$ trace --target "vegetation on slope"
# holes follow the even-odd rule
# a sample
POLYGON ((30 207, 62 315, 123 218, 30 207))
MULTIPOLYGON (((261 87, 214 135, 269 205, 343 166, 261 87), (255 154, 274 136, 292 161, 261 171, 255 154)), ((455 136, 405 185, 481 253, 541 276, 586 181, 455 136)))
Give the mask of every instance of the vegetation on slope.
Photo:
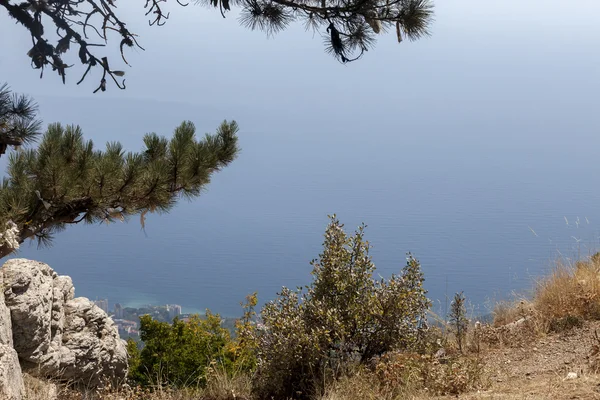
MULTIPOLYGON (((131 370, 129 388, 110 389, 97 394, 97 398, 186 400, 197 399, 301 399, 334 400, 383 399, 426 399, 463 394, 467 398, 530 399, 561 398, 568 392, 583 398, 596 398, 600 363, 600 312, 600 254, 571 265, 559 262, 553 273, 537 282, 533 297, 497 306, 494 323, 484 324, 466 319, 465 296, 461 292, 455 296, 448 324, 427 325, 424 317, 430 303, 426 298, 419 263, 410 255, 402 272, 388 280, 372 279, 375 268, 368 254, 369 246, 361 226, 351 237, 334 216, 326 232, 323 253, 313 263, 313 282, 304 289, 291 290, 284 288, 275 300, 264 307, 258 319, 254 312, 256 295, 249 296, 234 337, 219 325, 219 316, 210 315, 206 320, 175 321, 172 325, 145 318, 142 324, 146 346, 140 351, 131 347, 131 370)), ((66 391, 62 398, 81 398, 82 392, 66 391)))

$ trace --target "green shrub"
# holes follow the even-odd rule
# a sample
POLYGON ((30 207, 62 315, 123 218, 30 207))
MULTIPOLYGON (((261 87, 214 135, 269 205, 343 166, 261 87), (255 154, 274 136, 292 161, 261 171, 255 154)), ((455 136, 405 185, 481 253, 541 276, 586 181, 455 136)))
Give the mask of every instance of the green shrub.
POLYGON ((352 366, 363 363, 390 350, 411 348, 416 345, 426 325, 425 316, 430 304, 423 286, 424 279, 418 261, 409 254, 406 265, 400 275, 393 275, 389 280, 373 279, 375 267, 369 254, 370 245, 364 238, 364 224, 350 238, 345 234, 342 224, 333 216, 326 231, 323 251, 318 260, 313 260, 313 282, 303 290, 283 288, 276 299, 265 305, 261 313, 263 328, 256 331, 258 365, 254 385, 255 392, 259 398, 305 398, 321 390, 329 379, 341 376, 352 366))
POLYGON ((140 336, 145 346, 139 351, 134 341, 128 342, 128 347, 130 362, 129 378, 136 383, 143 386, 150 385, 177 387, 206 386, 207 376, 217 367, 222 371, 232 374, 236 371, 251 369, 255 363, 253 355, 241 348, 237 340, 232 339, 228 330, 221 326, 221 317, 207 310, 206 319, 196 315, 185 321, 175 318, 172 324, 157 321, 148 315, 140 316, 140 336))
POLYGON ((140 350, 137 342, 131 338, 127 338, 127 348, 129 369, 128 376, 129 379, 134 382, 144 382, 145 377, 140 371, 141 357, 140 350))

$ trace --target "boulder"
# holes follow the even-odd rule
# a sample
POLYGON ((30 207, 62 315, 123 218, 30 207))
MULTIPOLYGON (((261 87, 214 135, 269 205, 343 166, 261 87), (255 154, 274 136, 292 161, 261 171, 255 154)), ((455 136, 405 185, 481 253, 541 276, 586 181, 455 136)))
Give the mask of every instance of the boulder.
POLYGON ((21 359, 27 362, 43 366, 50 363, 47 358, 53 354, 49 349, 52 338, 51 324, 52 320, 53 292, 54 279, 57 275, 48 265, 38 262, 22 259, 16 259, 7 261, 0 271, 2 275, 5 302, 11 313, 13 345, 21 359))
POLYGON ((63 378, 69 380, 83 380, 87 383, 91 382, 92 386, 100 386, 107 380, 113 382, 123 382, 128 368, 126 344, 118 335, 118 329, 112 320, 107 316, 105 312, 86 298, 76 298, 65 303, 65 324, 62 338, 63 344, 60 368, 63 378))
MULTIPOLYGON (((0 345, 6 345, 12 348, 13 346, 12 330, 11 315, 9 308, 6 306, 3 293, 0 290, 0 345)), ((0 269, 0 283, 2 283, 2 272, 0 269)))
MULTIPOLYGON (((119 336, 117 327, 106 313, 86 298, 74 298, 74 288, 70 277, 60 276, 44 263, 23 259, 14 259, 6 262, 0 270, 3 282, 3 293, 5 302, 11 316, 13 345, 19 357, 23 369, 34 375, 50 376, 59 379, 83 383, 88 387, 102 386, 106 382, 113 384, 124 381, 127 373, 127 355, 125 343, 119 336)), ((0 329, 0 344, 2 339, 2 329, 0 329)), ((0 305, 0 319, 2 310, 0 305)))
MULTIPOLYGON (((0 399, 17 400, 21 400, 24 393, 24 388, 20 365, 17 352, 13 349, 13 342, 11 316, 9 308, 6 306, 3 293, 0 290, 0 399)), ((3 281, 0 278, 0 283, 3 281)))

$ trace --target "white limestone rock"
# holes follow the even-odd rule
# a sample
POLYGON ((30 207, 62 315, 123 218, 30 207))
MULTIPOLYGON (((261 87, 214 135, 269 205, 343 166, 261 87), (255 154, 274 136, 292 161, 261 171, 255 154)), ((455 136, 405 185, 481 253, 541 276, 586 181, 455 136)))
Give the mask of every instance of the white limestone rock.
POLYGON ((48 350, 51 340, 51 315, 53 296, 53 282, 56 274, 47 264, 23 259, 13 259, 6 262, 0 270, 2 272, 5 303, 11 311, 13 345, 20 358, 28 362, 38 363, 47 357, 48 350))
POLYGON ((127 372, 127 354, 125 341, 120 339, 117 327, 104 311, 85 298, 76 298, 65 303, 65 326, 63 336, 63 347, 69 351, 62 355, 60 368, 65 379, 81 379, 87 382, 91 382, 92 386, 101 386, 106 379, 112 382, 123 383, 127 372))
MULTIPOLYGON (((23 368, 33 374, 39 373, 72 382, 82 382, 88 387, 100 386, 107 382, 114 384, 123 382, 126 376, 128 367, 127 362, 126 344, 119 336, 117 327, 106 313, 86 298, 74 298, 74 288, 70 277, 57 275, 49 266, 43 263, 24 259, 14 259, 6 262, 0 270, 3 286, 3 295, 7 308, 10 312, 10 323, 12 327, 12 343, 21 361, 23 368)), ((0 343, 6 342, 10 345, 10 326, 7 331, 5 324, 0 324, 0 343)), ((0 302, 0 322, 2 317, 2 302, 0 302)))
POLYGON ((25 390, 17 353, 11 346, 4 344, 0 344, 0 399, 7 400, 22 400, 25 390))

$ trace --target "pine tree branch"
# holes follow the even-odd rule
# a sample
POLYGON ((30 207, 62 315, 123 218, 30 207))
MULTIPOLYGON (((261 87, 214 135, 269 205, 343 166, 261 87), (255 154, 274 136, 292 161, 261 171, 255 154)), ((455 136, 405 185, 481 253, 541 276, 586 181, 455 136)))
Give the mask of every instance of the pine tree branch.
POLYGON ((10 137, 13 136, 10 134, 14 133, 14 130, 11 130, 6 133, 8 134, 0 134, 0 143, 3 143, 7 145, 14 146, 19 146, 23 144, 23 140, 18 138, 14 138, 10 137))
POLYGON ((21 96, 13 95, 5 83, 0 86, 0 156, 4 154, 9 146, 17 147, 27 143, 35 141, 40 132, 41 121, 36 120, 37 106, 30 98, 22 95, 21 96))
MULTIPOLYGON (((196 3, 218 9, 224 18, 234 5, 241 8, 241 23, 251 29, 260 29, 271 35, 285 29, 291 23, 298 20, 305 20, 307 26, 320 31, 326 38, 326 50, 343 62, 358 60, 375 42, 375 35, 382 33, 386 27, 395 28, 399 43, 406 37, 413 40, 429 34, 429 27, 433 20, 433 5, 431 0, 195 0, 196 3)), ((85 69, 77 84, 83 82, 94 67, 103 71, 94 93, 106 90, 108 82, 112 80, 118 88, 125 89, 124 71, 110 69, 108 58, 90 49, 105 46, 113 40, 108 33, 115 33, 122 60, 127 65, 124 49, 135 47, 144 50, 118 13, 113 0, 0 0, 0 6, 7 10, 9 15, 29 31, 33 46, 28 52, 33 68, 41 70, 40 78, 47 66, 56 71, 65 84, 68 66, 63 60, 63 54, 71 50, 71 43, 77 48, 78 56, 85 69), (88 30, 92 30, 105 43, 97 44, 89 42, 88 30), (55 30, 59 38, 51 41, 45 34, 46 30, 55 30)), ((149 25, 163 26, 171 15, 161 7, 168 0, 147 0, 143 6, 149 25)), ((181 7, 188 4, 176 1, 181 7)))
MULTIPOLYGON (((108 144, 106 151, 95 151, 83 139, 79 127, 64 127, 51 123, 37 150, 15 154, 9 159, 8 178, 0 188, 0 227, 10 221, 16 224, 20 233, 19 242, 35 237, 46 242, 51 234, 71 224, 123 220, 135 215, 145 216, 146 212, 167 211, 183 196, 198 197, 211 175, 234 160, 239 150, 237 144, 237 124, 224 122, 214 135, 209 135, 198 141, 193 138, 195 128, 190 122, 181 124, 171 142, 159 138, 146 141, 147 147, 146 152, 124 154, 119 144, 108 144), (190 136, 190 141, 178 147, 178 154, 174 153, 178 130, 185 130, 190 136), (168 166, 173 164, 176 159, 179 166, 177 177, 170 173, 168 166), (166 142, 165 151, 159 149, 166 142), (201 148, 202 156, 196 155, 201 148)), ((0 247, 0 257, 7 254, 8 248, 0 247)))

